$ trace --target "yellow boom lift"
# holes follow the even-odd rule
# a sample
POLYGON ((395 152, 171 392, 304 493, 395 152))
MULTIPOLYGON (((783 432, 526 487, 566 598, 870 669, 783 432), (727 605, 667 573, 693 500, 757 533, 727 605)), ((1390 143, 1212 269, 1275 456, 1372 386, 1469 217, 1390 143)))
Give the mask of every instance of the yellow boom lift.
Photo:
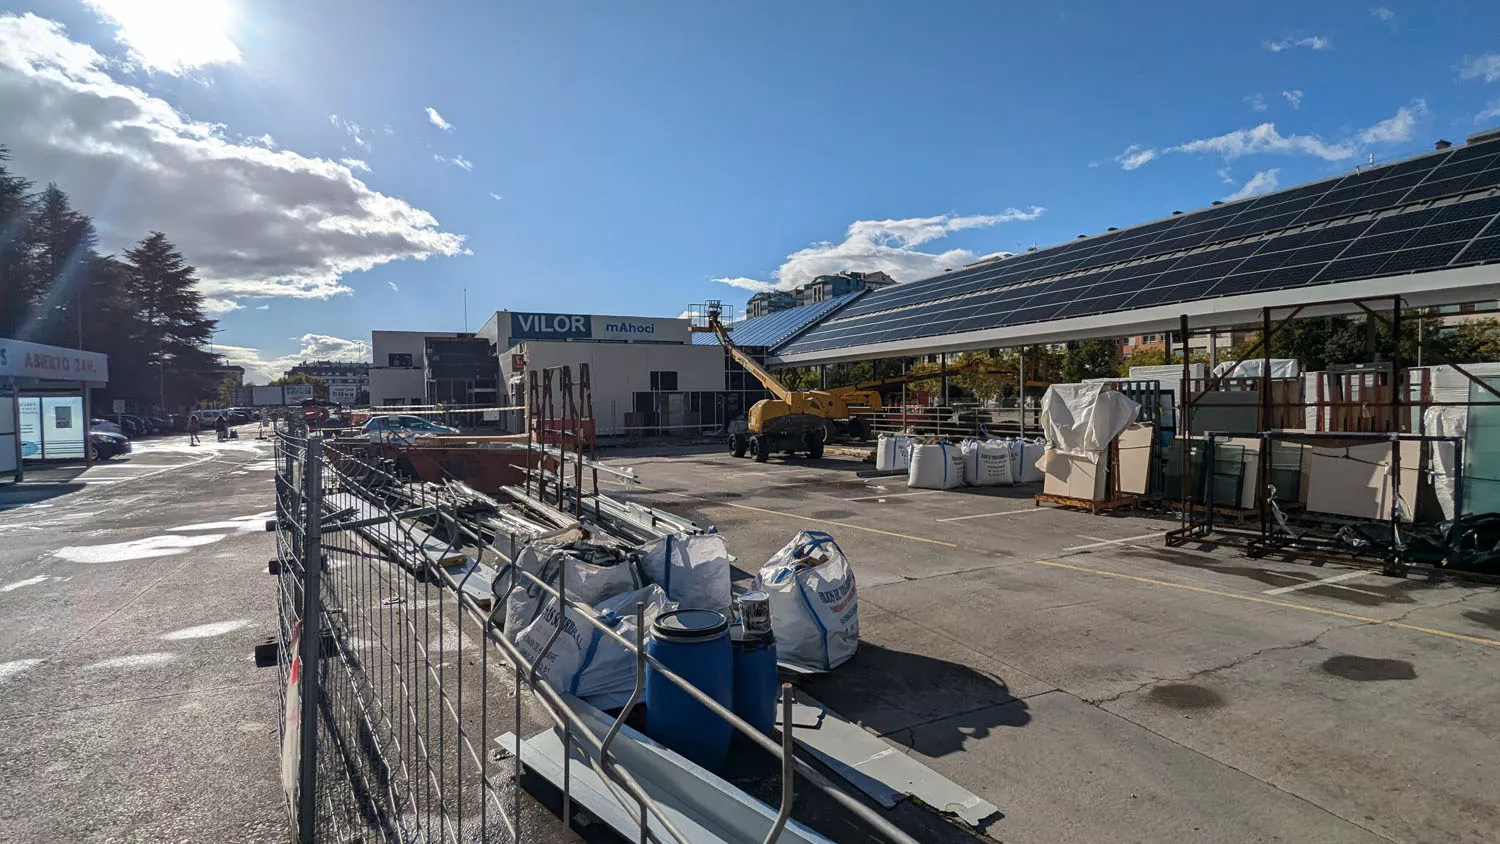
MULTIPOLYGON (((821 458, 825 444, 839 427, 845 428, 854 439, 867 439, 870 433, 868 421, 850 411, 852 406, 878 411, 883 407, 879 388, 940 377, 943 372, 911 374, 856 385, 820 390, 791 390, 753 358, 736 347, 720 318, 722 310, 718 302, 709 302, 706 308, 707 327, 736 361, 756 378, 775 397, 761 400, 752 406, 744 424, 731 424, 728 444, 734 457, 751 456, 756 462, 766 462, 771 454, 779 451, 790 455, 804 451, 810 459, 821 458)), ((982 370, 983 361, 973 361, 947 370, 947 374, 982 370)))

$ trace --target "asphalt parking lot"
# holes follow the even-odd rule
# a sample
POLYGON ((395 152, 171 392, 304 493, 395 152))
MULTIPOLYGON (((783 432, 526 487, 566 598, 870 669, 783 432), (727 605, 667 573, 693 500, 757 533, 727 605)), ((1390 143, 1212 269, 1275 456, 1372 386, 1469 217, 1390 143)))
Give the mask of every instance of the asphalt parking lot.
POLYGON ((644 483, 622 494, 719 527, 746 577, 802 528, 829 531, 857 568, 863 644, 854 661, 805 685, 815 696, 1001 808, 986 834, 1006 842, 1492 842, 1500 821, 1500 714, 1493 705, 1500 667, 1500 590, 1487 586, 1390 578, 1362 570, 1245 558, 1236 551, 1165 547, 1160 536, 1177 522, 1135 515, 1096 515, 1033 506, 1031 487, 908 491, 902 478, 860 478, 871 465, 844 458, 774 460, 760 465, 707 448, 610 452, 609 463, 633 467, 644 483))

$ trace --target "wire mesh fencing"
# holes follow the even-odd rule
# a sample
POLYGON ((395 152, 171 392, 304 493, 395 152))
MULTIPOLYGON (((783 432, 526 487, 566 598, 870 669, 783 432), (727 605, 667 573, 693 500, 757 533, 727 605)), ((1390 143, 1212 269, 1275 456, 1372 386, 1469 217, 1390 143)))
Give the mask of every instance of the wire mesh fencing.
MULTIPOLYGON (((639 840, 691 842, 613 749, 641 692, 648 667, 695 698, 780 761, 785 805, 761 813, 766 827, 754 840, 775 841, 788 822, 793 784, 811 784, 887 841, 910 842, 909 837, 791 752, 788 734, 779 742, 757 731, 604 623, 595 609, 570 597, 566 564, 549 581, 513 563, 521 549, 540 535, 571 525, 593 537, 638 541, 652 531, 677 532, 690 523, 621 503, 582 488, 589 475, 566 469, 581 457, 565 444, 535 447, 536 497, 517 489, 526 506, 510 510, 460 484, 413 482, 382 450, 367 442, 327 439, 291 424, 276 435, 275 462, 282 774, 290 826, 298 842, 521 842, 572 840, 566 830, 574 818, 576 765, 588 768, 639 829, 639 840), (570 624, 593 626, 598 637, 628 649, 635 664, 635 692, 620 713, 600 721, 578 710, 578 702, 549 682, 543 669, 558 635, 570 624), (502 609, 518 589, 552 603, 557 634, 530 660, 501 632, 502 609), (544 806, 523 787, 522 739, 552 729, 564 746, 560 792, 544 806), (557 507, 547 501, 559 489, 577 506, 557 507), (515 739, 503 747, 495 740, 506 733, 515 739)), ((636 631, 645 619, 638 605, 636 631)))

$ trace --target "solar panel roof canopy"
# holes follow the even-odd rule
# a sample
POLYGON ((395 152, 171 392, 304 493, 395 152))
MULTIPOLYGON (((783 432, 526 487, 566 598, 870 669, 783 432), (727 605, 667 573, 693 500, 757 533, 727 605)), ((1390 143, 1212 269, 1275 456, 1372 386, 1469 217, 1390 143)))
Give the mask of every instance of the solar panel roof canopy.
MULTIPOLYGON (((859 290, 820 301, 769 313, 759 317, 749 318, 730 324, 731 341, 737 346, 771 348, 787 342, 819 320, 837 312, 841 308, 863 295, 867 291, 859 290)), ((692 345, 719 345, 719 339, 714 333, 698 332, 692 335, 692 345)))
MULTIPOLYGON (((1401 296, 1408 307, 1500 298, 1500 147, 1500 132, 1475 135, 1469 143, 1235 202, 1223 204, 875 291, 772 351, 778 364, 801 365, 1125 335, 1176 328, 1183 313, 1198 327, 1258 323, 1262 308, 1347 299, 1401 296)), ((1358 311, 1353 305, 1305 311, 1305 315, 1358 311)))

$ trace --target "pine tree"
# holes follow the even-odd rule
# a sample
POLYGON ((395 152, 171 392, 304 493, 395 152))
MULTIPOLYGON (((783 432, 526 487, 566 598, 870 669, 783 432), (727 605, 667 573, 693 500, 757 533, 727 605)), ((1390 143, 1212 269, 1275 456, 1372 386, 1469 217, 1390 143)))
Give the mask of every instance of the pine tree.
POLYGON ((23 236, 33 297, 30 316, 20 331, 23 339, 67 347, 82 348, 87 327, 83 320, 83 304, 88 292, 88 266, 96 257, 97 236, 90 218, 74 210, 66 193, 52 183, 36 199, 23 236))
POLYGON ((24 179, 10 174, 5 162, 9 160, 8 150, 0 145, 0 337, 16 337, 31 307, 35 292, 26 259, 27 255, 23 238, 31 212, 30 183, 24 179))
POLYGON ((140 323, 137 341, 144 352, 144 363, 156 373, 165 407, 184 407, 217 390, 219 358, 203 348, 210 341, 217 322, 202 315, 202 295, 197 291, 196 269, 188 264, 162 232, 151 232, 137 247, 126 252, 124 262, 125 288, 137 311, 140 323))

